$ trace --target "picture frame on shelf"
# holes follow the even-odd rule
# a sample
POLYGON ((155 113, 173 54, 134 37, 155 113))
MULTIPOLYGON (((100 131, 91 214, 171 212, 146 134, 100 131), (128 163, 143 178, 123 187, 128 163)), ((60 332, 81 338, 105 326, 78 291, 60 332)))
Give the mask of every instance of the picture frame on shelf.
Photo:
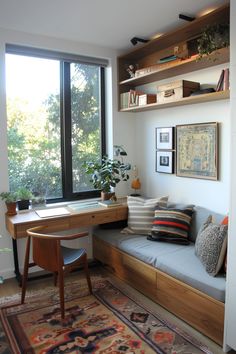
POLYGON ((218 122, 212 122, 208 123, 202 123, 182 125, 176 125, 176 175, 181 177, 202 178, 200 179, 218 180, 218 122))
POLYGON ((174 147, 174 127, 157 127, 156 130, 156 149, 161 150, 172 150, 174 147))
POLYGON ((172 174, 174 173, 174 152, 172 151, 162 151, 158 150, 160 151, 156 151, 156 172, 172 174))

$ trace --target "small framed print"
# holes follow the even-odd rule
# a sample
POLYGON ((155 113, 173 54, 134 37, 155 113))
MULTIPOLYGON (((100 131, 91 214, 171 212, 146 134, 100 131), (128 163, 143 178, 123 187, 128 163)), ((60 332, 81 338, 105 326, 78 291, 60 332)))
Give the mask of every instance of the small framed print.
POLYGON ((172 174, 174 170, 174 152, 172 151, 156 151, 156 172, 167 173, 172 174))
POLYGON ((156 128, 156 149, 171 150, 174 148, 174 127, 160 127, 156 128))

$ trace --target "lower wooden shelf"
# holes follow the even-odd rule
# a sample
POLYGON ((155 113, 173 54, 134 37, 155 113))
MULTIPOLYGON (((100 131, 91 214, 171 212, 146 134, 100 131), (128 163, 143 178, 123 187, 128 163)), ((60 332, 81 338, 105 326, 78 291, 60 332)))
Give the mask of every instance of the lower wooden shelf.
POLYGON ((121 109, 120 112, 141 112, 151 110, 161 109, 179 106, 193 104, 202 103, 206 102, 213 101, 228 99, 230 96, 230 92, 231 91, 227 90, 226 91, 222 91, 211 93, 194 96, 186 97, 181 99, 181 100, 165 103, 156 103, 150 104, 143 106, 138 106, 129 108, 121 109))

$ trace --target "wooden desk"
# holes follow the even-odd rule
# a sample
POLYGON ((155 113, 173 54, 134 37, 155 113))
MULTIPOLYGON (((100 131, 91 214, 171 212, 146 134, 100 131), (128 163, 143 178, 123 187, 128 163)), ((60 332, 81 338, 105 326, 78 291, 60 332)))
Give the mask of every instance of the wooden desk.
POLYGON ((11 216, 6 215, 5 219, 6 227, 12 238, 15 272, 16 277, 19 282, 21 282, 21 276, 19 268, 17 245, 17 240, 21 238, 27 237, 26 230, 29 228, 41 225, 47 226, 49 232, 53 232, 89 226, 123 220, 127 219, 128 213, 127 205, 125 203, 120 206, 108 208, 100 206, 98 207, 87 207, 78 211, 67 207, 65 208, 71 213, 61 216, 56 216, 45 218, 40 218, 34 210, 30 210, 26 212, 11 216))

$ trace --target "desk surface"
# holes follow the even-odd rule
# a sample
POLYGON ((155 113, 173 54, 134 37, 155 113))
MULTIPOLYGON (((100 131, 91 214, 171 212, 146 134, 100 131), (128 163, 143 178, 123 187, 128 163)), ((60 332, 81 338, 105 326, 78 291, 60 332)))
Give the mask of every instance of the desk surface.
POLYGON ((6 215, 5 221, 6 223, 6 227, 11 236, 15 239, 26 237, 26 230, 29 228, 41 225, 45 225, 48 226, 48 232, 62 231, 67 229, 71 229, 75 228, 107 223, 115 221, 123 220, 127 219, 128 211, 126 203, 121 204, 121 205, 109 208, 100 206, 87 206, 84 208, 78 208, 78 210, 75 210, 68 206, 64 208, 69 211, 69 214, 57 216, 45 217, 43 218, 39 217, 35 210, 31 210, 18 214, 14 216, 10 216, 6 215))

